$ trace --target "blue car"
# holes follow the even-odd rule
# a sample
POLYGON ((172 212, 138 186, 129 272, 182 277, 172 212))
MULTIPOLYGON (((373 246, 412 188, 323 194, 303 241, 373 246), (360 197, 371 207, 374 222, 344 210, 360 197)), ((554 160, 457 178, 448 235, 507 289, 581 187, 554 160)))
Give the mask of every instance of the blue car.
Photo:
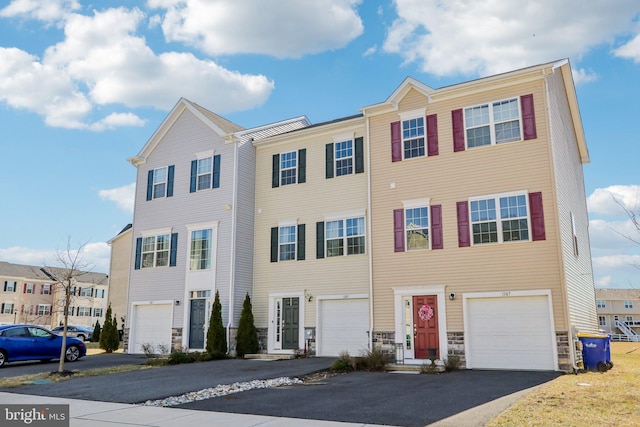
MULTIPOLYGON (((19 324, 17 325, 8 325, 0 326, 0 368, 9 362, 33 360, 47 361, 60 358, 63 337, 55 334, 48 330, 39 326, 26 324, 19 324)), ((67 336, 65 356, 65 360, 69 362, 73 362, 86 355, 86 347, 83 341, 77 338, 67 336)))

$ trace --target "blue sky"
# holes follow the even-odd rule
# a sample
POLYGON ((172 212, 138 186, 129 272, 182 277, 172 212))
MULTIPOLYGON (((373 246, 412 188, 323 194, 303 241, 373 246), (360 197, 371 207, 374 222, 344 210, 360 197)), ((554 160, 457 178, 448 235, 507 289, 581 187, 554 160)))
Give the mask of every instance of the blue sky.
POLYGON ((358 0, 151 0, 147 1, 5 0, 0 2, 0 195, 0 260, 35 265, 54 262, 56 251, 87 242, 85 258, 94 262, 96 271, 108 272, 109 246, 105 243, 132 219, 135 168, 125 160, 137 154, 180 97, 186 97, 246 128, 304 115, 315 123, 359 113, 359 108, 385 100, 408 75, 434 88, 564 58, 571 60, 591 162, 584 167, 595 281, 601 287, 640 287, 640 245, 622 237, 626 234, 640 238, 623 209, 640 209, 639 143, 637 129, 640 100, 640 3, 636 0, 609 0, 521 1, 509 0, 444 2, 433 0, 362 1, 358 0))

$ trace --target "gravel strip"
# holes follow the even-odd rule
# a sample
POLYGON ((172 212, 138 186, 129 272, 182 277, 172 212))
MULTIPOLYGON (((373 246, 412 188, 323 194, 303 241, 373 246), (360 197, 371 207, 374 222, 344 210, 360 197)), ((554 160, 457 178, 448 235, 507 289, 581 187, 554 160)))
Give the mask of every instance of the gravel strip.
POLYGON ((148 400, 140 405, 147 406, 168 407, 216 397, 223 396, 253 389, 258 389, 273 388, 283 386, 288 386, 298 384, 303 384, 303 381, 297 378, 282 377, 278 378, 263 380, 256 380, 248 382, 238 382, 228 385, 218 385, 215 387, 187 393, 178 396, 174 396, 158 400, 148 400))

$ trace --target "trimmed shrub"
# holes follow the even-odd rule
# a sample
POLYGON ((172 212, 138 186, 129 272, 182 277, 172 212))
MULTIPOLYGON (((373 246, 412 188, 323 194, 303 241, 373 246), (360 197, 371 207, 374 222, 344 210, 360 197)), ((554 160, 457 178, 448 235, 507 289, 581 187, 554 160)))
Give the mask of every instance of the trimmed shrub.
POLYGON ((209 324, 209 328, 207 334, 206 347, 206 351, 211 354, 221 353, 226 354, 227 350, 227 346, 226 335, 222 320, 222 307, 221 305, 218 291, 216 291, 209 324))
POLYGON ((257 353, 259 349, 257 330, 254 324, 254 318, 252 312, 252 306, 249 294, 247 293, 244 301, 237 332, 237 340, 236 353, 238 357, 242 357, 246 354, 250 354, 257 353))

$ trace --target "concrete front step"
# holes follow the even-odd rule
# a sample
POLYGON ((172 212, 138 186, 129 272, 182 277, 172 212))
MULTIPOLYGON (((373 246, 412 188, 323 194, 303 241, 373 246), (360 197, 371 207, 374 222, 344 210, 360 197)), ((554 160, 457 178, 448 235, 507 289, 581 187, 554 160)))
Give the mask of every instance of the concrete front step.
POLYGON ((287 360, 294 359, 296 355, 290 354, 272 354, 261 353, 257 354, 247 354, 243 357, 246 359, 263 360, 287 360))
MULTIPOLYGON (((423 365, 409 364, 388 364, 384 367, 386 371, 402 372, 421 372, 423 365)), ((444 372, 444 366, 437 366, 435 369, 436 372, 444 372)))

